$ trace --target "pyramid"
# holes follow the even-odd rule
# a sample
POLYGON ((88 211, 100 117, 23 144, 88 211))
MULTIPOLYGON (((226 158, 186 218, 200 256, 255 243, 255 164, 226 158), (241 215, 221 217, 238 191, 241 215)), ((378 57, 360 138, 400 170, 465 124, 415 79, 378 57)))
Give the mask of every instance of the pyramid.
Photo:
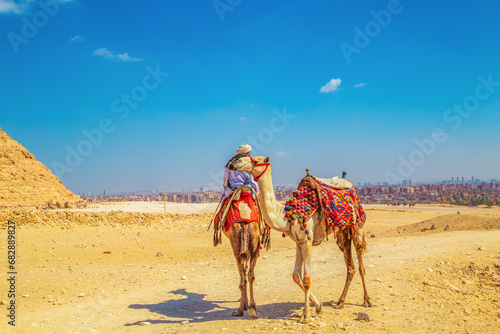
POLYGON ((45 165, 40 162, 25 148, 9 136, 0 128, 0 206, 34 205, 43 204, 51 201, 63 203, 67 202, 74 203, 82 200, 81 198, 70 191, 45 165))

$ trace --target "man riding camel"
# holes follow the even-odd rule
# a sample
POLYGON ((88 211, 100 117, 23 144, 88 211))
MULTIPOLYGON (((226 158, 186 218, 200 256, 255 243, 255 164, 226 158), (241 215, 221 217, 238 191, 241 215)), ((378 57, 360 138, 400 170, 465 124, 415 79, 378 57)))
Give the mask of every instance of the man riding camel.
POLYGON ((259 206, 258 187, 257 182, 249 172, 235 170, 232 164, 244 155, 250 157, 251 146, 247 144, 239 147, 236 151, 237 154, 230 159, 226 165, 224 174, 223 185, 224 191, 215 216, 213 221, 214 223, 214 245, 216 246, 222 242, 221 236, 223 229, 226 233, 234 222, 259 222, 262 237, 262 241, 267 247, 269 238, 269 230, 260 213, 259 206))
POLYGON ((258 195, 258 187, 257 182, 253 180, 253 176, 249 172, 235 170, 232 165, 233 161, 236 161, 243 155, 250 157, 250 152, 252 148, 250 145, 246 144, 240 146, 236 151, 237 154, 231 158, 228 162, 225 167, 223 184, 224 190, 223 195, 223 199, 224 199, 231 195, 233 191, 244 184, 249 182, 252 188, 256 190, 258 195))

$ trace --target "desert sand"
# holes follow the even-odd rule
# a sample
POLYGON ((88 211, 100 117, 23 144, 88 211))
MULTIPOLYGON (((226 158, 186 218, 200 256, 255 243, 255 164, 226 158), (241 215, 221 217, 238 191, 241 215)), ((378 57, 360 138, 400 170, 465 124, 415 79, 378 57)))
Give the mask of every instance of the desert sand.
MULTIPOLYGON (((404 209, 375 205, 366 205, 368 250, 365 260, 368 289, 375 306, 371 308, 362 307, 362 288, 359 275, 355 276, 347 296, 345 308, 338 311, 329 304, 340 296, 346 275, 344 260, 333 238, 314 248, 313 255, 312 291, 324 304, 322 314, 312 313, 313 321, 308 325, 296 323, 303 304, 303 292, 291 281, 295 254, 295 243, 273 231, 270 251, 262 250, 257 264, 255 295, 259 318, 253 321, 247 316, 236 318, 230 315, 238 307, 239 277, 228 240, 224 238, 222 246, 213 247, 211 230, 206 232, 215 204, 167 204, 167 214, 163 213, 163 203, 144 203, 136 202, 92 206, 84 209, 47 210, 28 208, 8 208, 0 210, 1 235, 6 240, 6 225, 8 218, 16 222, 18 243, 17 320, 15 329, 7 325, 6 306, 2 306, 0 332, 49 333, 210 333, 222 331, 229 333, 292 333, 298 331, 312 333, 500 333, 500 208, 480 208, 476 209, 439 206, 418 206, 404 209), (368 322, 356 320, 359 311, 368 312, 372 319, 368 322)), ((1 299, 7 303, 6 264, 0 278, 1 299)), ((0 254, 7 258, 6 244, 1 243, 0 254)))

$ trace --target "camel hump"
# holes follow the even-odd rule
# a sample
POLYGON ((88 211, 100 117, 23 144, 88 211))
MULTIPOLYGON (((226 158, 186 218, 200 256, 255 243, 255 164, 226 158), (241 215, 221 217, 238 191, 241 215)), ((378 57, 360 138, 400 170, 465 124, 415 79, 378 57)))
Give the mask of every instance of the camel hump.
POLYGON ((325 178, 321 178, 315 177, 316 180, 320 182, 336 188, 340 188, 351 189, 353 186, 351 182, 349 180, 340 178, 339 179, 336 175, 335 177, 327 179, 325 178))

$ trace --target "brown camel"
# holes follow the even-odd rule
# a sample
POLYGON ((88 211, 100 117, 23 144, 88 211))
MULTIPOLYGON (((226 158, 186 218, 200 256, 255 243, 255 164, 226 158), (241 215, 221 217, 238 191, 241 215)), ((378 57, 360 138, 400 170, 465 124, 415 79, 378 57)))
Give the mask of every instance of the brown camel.
MULTIPOLYGON (((297 243, 296 260, 293 275, 293 280, 305 292, 305 305, 303 314, 299 321, 305 323, 310 322, 309 313, 310 301, 315 305, 317 314, 321 312, 322 305, 311 292, 311 247, 319 244, 327 237, 326 221, 320 219, 318 211, 304 224, 305 230, 301 229, 301 225, 296 222, 292 225, 285 216, 284 204, 280 204, 276 199, 273 189, 270 163, 270 158, 260 156, 252 158, 243 156, 232 164, 235 169, 249 172, 258 179, 260 203, 264 219, 270 227, 284 233, 297 243)), ((362 257, 366 247, 365 234, 364 229, 356 231, 352 228, 338 228, 328 230, 328 234, 335 233, 337 244, 344 254, 347 270, 347 275, 345 285, 336 307, 343 308, 347 292, 350 284, 356 271, 354 265, 350 246, 353 244, 357 254, 359 266, 364 292, 364 301, 363 306, 368 307, 372 306, 365 284, 365 270, 362 257)))
MULTIPOLYGON (((227 232, 223 227, 224 233, 229 240, 236 260, 238 269, 240 276, 240 282, 239 287, 241 291, 240 305, 237 311, 233 312, 232 316, 243 316, 246 309, 252 318, 257 318, 258 316, 253 290, 253 284, 255 280, 255 276, 254 272, 256 263, 260 253, 260 234, 258 222, 237 221, 232 223, 227 232), (247 289, 247 283, 249 283, 249 294, 250 304, 248 304, 247 289)), ((245 219, 249 219, 251 212, 249 205, 242 200, 239 204, 240 216, 245 219)))

